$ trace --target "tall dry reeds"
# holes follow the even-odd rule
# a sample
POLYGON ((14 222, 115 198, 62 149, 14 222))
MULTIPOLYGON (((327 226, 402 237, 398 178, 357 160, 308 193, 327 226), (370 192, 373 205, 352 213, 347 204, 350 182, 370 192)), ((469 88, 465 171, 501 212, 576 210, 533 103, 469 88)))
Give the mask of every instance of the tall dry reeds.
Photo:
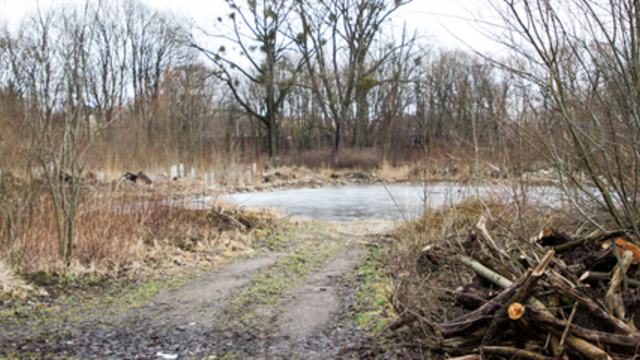
MULTIPOLYGON (((76 219, 76 229, 74 237, 74 261, 84 267, 106 271, 125 265, 143 254, 143 238, 149 222, 160 223, 169 218, 175 209, 155 203, 139 202, 135 199, 103 197, 99 199, 84 199, 82 207, 76 219)), ((20 272, 43 271, 53 271, 62 265, 59 256, 52 199, 43 192, 29 198, 29 211, 23 214, 23 227, 13 243, 8 240, 7 227, 12 225, 6 222, 0 223, 0 258, 13 260, 13 267, 20 272)), ((87 198, 92 194, 84 194, 87 198)))
MULTIPOLYGON (((169 266, 175 258, 191 258, 190 254, 203 253, 212 259, 219 255, 223 258, 250 250, 254 232, 261 233, 272 228, 273 222, 279 218, 279 214, 265 210, 259 213, 238 213, 235 203, 223 197, 213 196, 206 205, 189 198, 198 194, 180 181, 156 181, 151 188, 144 185, 130 186, 125 183, 97 185, 93 186, 83 183, 80 205, 76 221, 73 242, 73 257, 70 264, 66 264, 58 250, 57 230, 52 201, 41 181, 36 180, 30 183, 18 178, 13 178, 15 183, 30 191, 29 197, 22 192, 2 192, 5 200, 21 206, 2 207, 0 229, 0 262, 13 274, 41 271, 67 274, 92 273, 114 276, 149 276, 158 268, 169 266), (22 214, 8 214, 7 210, 17 211, 22 208, 22 214), (13 220, 20 218, 19 229, 13 220)), ((0 286, 6 286, 4 281, 11 277, 0 274, 0 286)))

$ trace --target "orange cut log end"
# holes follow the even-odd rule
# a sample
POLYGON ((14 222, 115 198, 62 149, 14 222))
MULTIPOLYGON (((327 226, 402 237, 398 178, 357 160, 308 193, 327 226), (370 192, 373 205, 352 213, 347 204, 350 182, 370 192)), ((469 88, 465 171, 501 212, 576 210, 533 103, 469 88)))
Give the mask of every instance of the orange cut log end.
POLYGON ((519 303, 514 303, 509 306, 508 310, 509 318, 513 320, 517 320, 521 318, 524 313, 524 309, 525 309, 523 305, 519 303))
POLYGON ((624 240, 620 238, 618 238, 615 242, 619 249, 618 249, 620 253, 624 252, 625 251, 630 251, 633 253, 632 264, 636 264, 640 263, 640 248, 639 248, 634 244, 630 242, 624 240))

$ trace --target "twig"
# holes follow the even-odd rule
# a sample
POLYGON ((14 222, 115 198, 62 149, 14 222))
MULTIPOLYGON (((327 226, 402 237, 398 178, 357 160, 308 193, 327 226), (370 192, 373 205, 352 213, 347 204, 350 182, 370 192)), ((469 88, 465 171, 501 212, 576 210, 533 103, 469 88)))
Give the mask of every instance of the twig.
POLYGON ((406 218, 405 214, 400 207, 395 198, 391 193, 386 184, 383 183, 383 186, 386 191, 392 200, 398 211, 401 215, 404 221, 407 222, 408 222, 407 218, 406 218))
POLYGON ((625 235, 627 231, 623 230, 609 231, 605 231, 597 230, 592 233, 582 238, 575 240, 571 242, 559 245, 553 247, 557 252, 561 252, 566 251, 572 249, 581 245, 599 241, 603 241, 611 238, 625 235))
MULTIPOLYGON (((588 359, 593 360, 611 360, 611 358, 605 351, 583 339, 568 335, 566 339, 566 343, 575 350, 581 354, 588 359)), ((560 331, 553 328, 547 328, 547 330, 551 331, 554 335, 558 336, 562 335, 560 331)))
POLYGON ((553 274, 548 275, 550 285, 561 295, 565 296, 575 301, 579 302, 579 304, 593 315, 603 320, 607 323, 612 326, 618 331, 622 333, 636 338, 640 338, 640 333, 619 319, 616 318, 610 314, 602 307, 590 298, 574 289, 570 287, 563 281, 553 274))
POLYGON ((569 334, 571 327, 572 322, 576 312, 578 304, 578 302, 574 302, 574 305, 566 326, 561 338, 558 348, 557 347, 555 354, 556 358, 560 357, 564 351, 564 345, 569 334))
POLYGON ((623 335, 607 333, 586 328, 573 324, 569 324, 568 321, 562 320, 542 312, 531 307, 524 307, 523 316, 531 322, 534 322, 545 327, 553 327, 557 329, 569 328, 572 334, 598 344, 609 344, 623 347, 631 349, 637 349, 640 345, 640 336, 632 334, 627 334, 623 335))
POLYGON ((481 236, 485 241, 488 245, 491 251, 492 252, 504 258, 503 260, 509 259, 509 257, 504 250, 500 249, 489 233, 486 227, 486 216, 481 216, 479 220, 475 226, 481 236))
POLYGON ((389 331, 393 331, 412 321, 416 319, 416 316, 410 313, 405 310, 394 320, 388 324, 375 335, 375 338, 378 338, 386 332, 389 331))

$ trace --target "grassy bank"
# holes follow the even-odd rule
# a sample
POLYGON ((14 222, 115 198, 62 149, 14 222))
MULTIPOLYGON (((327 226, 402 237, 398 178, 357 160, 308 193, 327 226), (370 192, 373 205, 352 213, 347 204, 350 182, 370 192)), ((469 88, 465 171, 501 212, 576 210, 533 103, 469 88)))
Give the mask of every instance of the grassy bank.
POLYGON ((60 259, 58 249, 58 230, 54 215, 55 207, 44 185, 34 180, 32 184, 16 184, 15 189, 28 189, 28 197, 16 192, 7 196, 13 207, 6 206, 3 210, 12 210, 0 225, 0 281, 5 293, 18 294, 31 291, 18 274, 53 274, 61 276, 80 276, 87 274, 108 278, 132 278, 149 276, 167 264, 184 262, 185 257, 200 256, 211 262, 216 262, 233 253, 245 251, 254 239, 253 232, 269 232, 275 225, 279 216, 276 212, 245 214, 236 212, 234 204, 221 201, 214 193, 210 204, 214 210, 196 210, 183 198, 189 194, 196 194, 198 187, 194 189, 182 184, 156 182, 155 187, 138 185, 133 188, 125 183, 88 184, 81 189, 80 210, 75 220, 74 233, 73 262, 67 267, 60 259))

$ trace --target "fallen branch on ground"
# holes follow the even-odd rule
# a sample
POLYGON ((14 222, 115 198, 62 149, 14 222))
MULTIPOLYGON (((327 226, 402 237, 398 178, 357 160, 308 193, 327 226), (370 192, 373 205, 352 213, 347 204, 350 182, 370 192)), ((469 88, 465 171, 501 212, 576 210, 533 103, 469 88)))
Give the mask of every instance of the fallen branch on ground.
MULTIPOLYGON (((472 228, 466 243, 461 247, 447 247, 425 246, 419 260, 425 277, 445 266, 448 273, 465 271, 476 276, 473 282, 456 289, 437 290, 453 301, 460 301, 459 306, 467 307, 462 315, 448 321, 428 322, 431 339, 423 344, 431 351, 443 353, 463 359, 609 359, 635 355, 640 347, 640 333, 636 329, 640 324, 640 290, 627 290, 623 285, 640 286, 640 280, 633 279, 638 269, 633 263, 639 262, 636 249, 619 239, 613 242, 608 239, 621 232, 600 232, 578 239, 549 228, 542 231, 538 238, 549 242, 545 251, 538 239, 518 247, 508 248, 497 238, 489 233, 484 216, 472 228), (614 253, 619 250, 621 255, 619 262, 614 253), (495 288, 503 289, 496 293, 495 288)), ((390 331, 402 325, 414 326, 414 332, 419 332, 421 317, 429 317, 428 309, 421 309, 422 315, 407 321, 405 316, 400 317, 383 331, 390 331)))

